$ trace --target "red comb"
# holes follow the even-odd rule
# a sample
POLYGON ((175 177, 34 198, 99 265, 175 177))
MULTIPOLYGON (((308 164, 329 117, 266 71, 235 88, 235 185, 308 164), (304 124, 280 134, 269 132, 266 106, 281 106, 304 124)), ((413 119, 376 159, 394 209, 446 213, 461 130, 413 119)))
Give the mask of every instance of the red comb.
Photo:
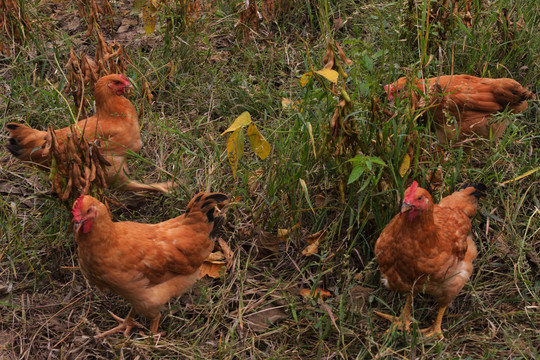
POLYGON ((410 201, 416 191, 418 187, 418 183, 415 181, 413 181, 413 182, 409 188, 405 191, 404 197, 404 201, 410 201))
POLYGON ((82 204, 84 197, 84 195, 81 195, 74 203, 72 209, 72 213, 75 221, 80 221, 82 216, 82 204))

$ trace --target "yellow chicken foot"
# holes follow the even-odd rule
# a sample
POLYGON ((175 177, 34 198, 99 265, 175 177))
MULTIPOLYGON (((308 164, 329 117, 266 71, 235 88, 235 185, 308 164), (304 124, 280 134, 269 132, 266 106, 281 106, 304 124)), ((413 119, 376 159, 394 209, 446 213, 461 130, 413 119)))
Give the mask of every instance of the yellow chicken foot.
POLYGON ((133 327, 143 328, 144 326, 134 320, 133 318, 135 314, 133 308, 131 308, 128 314, 125 319, 119 317, 109 311, 110 315, 119 322, 118 326, 114 328, 104 332, 94 337, 97 338, 103 338, 112 334, 120 332, 123 332, 126 337, 129 337, 131 331, 133 327))
POLYGON ((443 316, 447 307, 448 306, 439 306, 437 316, 434 322, 430 327, 423 329, 419 330, 424 334, 424 337, 428 338, 432 337, 436 337, 440 340, 444 339, 444 337, 442 333, 441 325, 443 316))
POLYGON ((410 331, 410 324, 412 321, 411 311, 412 305, 412 296, 413 295, 409 294, 401 314, 399 317, 397 317, 387 314, 375 311, 375 314, 392 322, 391 327, 385 332, 388 332, 395 328, 402 331, 410 331))

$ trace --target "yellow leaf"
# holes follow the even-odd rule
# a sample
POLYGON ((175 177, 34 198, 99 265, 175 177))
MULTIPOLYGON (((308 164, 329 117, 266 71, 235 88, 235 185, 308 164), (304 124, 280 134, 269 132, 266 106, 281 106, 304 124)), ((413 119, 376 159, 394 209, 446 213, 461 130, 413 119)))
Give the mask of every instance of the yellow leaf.
POLYGON ((310 72, 303 74, 300 79, 300 85, 303 87, 305 87, 309 81, 313 74, 314 73, 310 71, 310 72))
POLYGON ((323 69, 315 72, 318 74, 322 76, 331 82, 335 84, 337 84, 337 80, 339 75, 337 71, 330 69, 325 68, 323 69))
POLYGON ((399 169, 399 173, 402 178, 404 177, 408 170, 409 170, 410 166, 411 159, 409 154, 405 154, 405 155, 399 169))
POLYGON ((247 129, 247 134, 254 151, 259 157, 262 161, 269 155, 271 150, 271 146, 268 142, 262 135, 257 128, 252 122, 247 129))
POLYGON ((300 227, 300 222, 299 222, 295 224, 289 229, 278 229, 277 231, 277 235, 280 241, 287 241, 287 238, 291 233, 293 231, 300 227))
POLYGON ((154 32, 157 20, 157 7, 154 6, 150 0, 143 8, 143 19, 144 27, 146 35, 149 35, 154 32))
POLYGON ((220 135, 223 135, 229 132, 233 132, 248 125, 252 122, 251 117, 249 112, 245 111, 238 117, 235 120, 231 126, 220 135))
POLYGON ((233 173, 233 176, 236 180, 236 174, 239 160, 243 154, 244 148, 244 138, 240 128, 232 133, 229 137, 227 141, 227 153, 229 162, 233 173))

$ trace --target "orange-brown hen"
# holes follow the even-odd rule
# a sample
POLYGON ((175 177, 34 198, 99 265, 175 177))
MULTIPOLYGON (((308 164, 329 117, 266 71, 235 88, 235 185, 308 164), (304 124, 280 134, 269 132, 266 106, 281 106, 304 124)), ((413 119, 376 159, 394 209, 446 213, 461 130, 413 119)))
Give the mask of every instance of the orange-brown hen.
POLYGON ((436 319, 430 327, 422 330, 427 337, 436 336, 443 338, 441 327, 442 318, 448 305, 458 294, 473 272, 473 261, 477 255, 477 250, 472 238, 471 229, 471 219, 475 214, 478 200, 486 186, 479 184, 471 184, 443 199, 435 206, 430 194, 415 182, 405 192, 401 212, 392 219, 382 232, 375 245, 375 253, 381 272, 383 284, 390 289, 402 293, 409 293, 400 318, 376 312, 378 315, 393 321, 393 325, 402 330, 408 330, 412 319, 411 314, 412 300, 414 293, 423 291, 432 295, 439 304, 439 308, 436 319))
POLYGON ((428 114, 432 116, 437 137, 441 143, 446 143, 450 140, 461 140, 473 136, 496 140, 503 134, 509 124, 509 120, 501 119, 494 119, 494 115, 507 109, 514 113, 521 113, 528 107, 527 100, 535 99, 535 95, 515 81, 508 78, 491 79, 465 75, 446 75, 423 80, 418 78, 414 82, 414 87, 408 88, 412 81, 404 77, 394 83, 384 86, 390 102, 397 96, 409 96, 415 109, 425 106, 428 114))
POLYGON ((150 320, 150 331, 157 335, 161 308, 170 298, 182 295, 198 280, 200 266, 212 251, 215 242, 209 237, 214 226, 216 205, 227 200, 227 196, 220 193, 199 193, 192 199, 183 215, 157 224, 145 224, 133 222, 113 222, 107 208, 95 198, 83 195, 73 204, 75 239, 78 246, 78 253, 80 268, 85 277, 102 291, 109 290, 121 296, 131 303, 132 307, 125 320, 114 316, 119 322, 118 326, 97 336, 104 337, 117 332, 123 332, 127 337, 133 327, 142 327, 134 319, 136 312, 150 320))
MULTIPOLYGON (((101 152, 111 165, 106 169, 106 181, 109 186, 117 186, 124 191, 155 191, 168 192, 173 185, 168 183, 144 184, 128 179, 126 159, 129 150, 138 153, 142 146, 138 117, 135 107, 124 95, 126 90, 132 86, 129 81, 123 74, 112 74, 101 78, 95 83, 94 97, 96 109, 96 114, 86 119, 80 121, 75 125, 56 130, 54 130, 62 148, 67 137, 71 135, 73 129, 84 136, 87 142, 91 142, 96 139, 100 140, 101 152)), ((51 159, 42 149, 45 143, 46 131, 36 130, 22 124, 8 123, 7 128, 11 135, 7 147, 12 154, 21 160, 28 161, 46 166, 50 165, 51 159)))

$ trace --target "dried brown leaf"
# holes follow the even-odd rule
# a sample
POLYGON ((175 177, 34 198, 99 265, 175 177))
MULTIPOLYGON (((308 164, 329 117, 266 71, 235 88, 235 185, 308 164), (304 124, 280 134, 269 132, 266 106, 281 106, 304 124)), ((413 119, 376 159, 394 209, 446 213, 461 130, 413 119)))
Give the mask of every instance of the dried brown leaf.
POLYGON ((316 288, 312 295, 312 289, 300 289, 299 291, 300 295, 304 297, 305 298, 309 298, 318 299, 319 303, 325 301, 323 300, 332 296, 330 292, 327 290, 320 288, 316 288))

